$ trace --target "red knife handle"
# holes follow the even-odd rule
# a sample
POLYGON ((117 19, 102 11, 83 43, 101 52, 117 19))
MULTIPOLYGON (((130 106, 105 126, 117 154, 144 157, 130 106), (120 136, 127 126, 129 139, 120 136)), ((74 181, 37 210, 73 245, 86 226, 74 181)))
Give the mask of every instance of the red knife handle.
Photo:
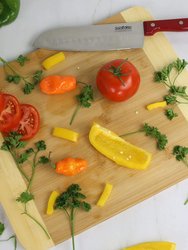
POLYGON ((182 19, 178 19, 162 20, 144 21, 143 26, 144 24, 144 35, 147 36, 151 36, 155 34, 156 32, 167 31, 173 31, 177 32, 182 31, 188 31, 188 18, 180 18, 182 19))

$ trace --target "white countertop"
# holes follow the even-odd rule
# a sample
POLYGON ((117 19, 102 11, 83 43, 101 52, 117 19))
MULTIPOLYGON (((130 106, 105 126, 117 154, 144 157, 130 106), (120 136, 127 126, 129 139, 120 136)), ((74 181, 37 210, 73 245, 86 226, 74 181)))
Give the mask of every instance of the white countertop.
MULTIPOLYGON (((91 24, 108 17, 127 8, 138 5, 144 7, 149 10, 156 19, 164 19, 171 18, 188 17, 188 0, 182 0, 177 1, 167 0, 149 0, 91 0, 87 1, 83 0, 34 0, 30 1, 26 0, 21 0, 21 9, 18 17, 15 22, 10 25, 0 28, 0 56, 8 60, 14 59, 20 54, 28 53, 33 50, 32 43, 35 37, 43 30, 54 27, 59 26, 91 24)), ((184 201, 188 198, 188 179, 156 195, 110 219, 82 233, 75 238, 77 250, 118 250, 128 246, 147 241, 171 241, 177 243, 177 250, 188 250, 188 205, 184 205, 184 201)), ((188 32, 186 33, 170 33, 166 34, 173 45, 179 57, 188 60, 188 32)), ((8 238, 13 232, 6 216, 1 206, 0 209, 0 221, 5 223, 6 229, 0 239, 8 238)), ((71 242, 67 241, 51 249, 56 250, 71 250, 71 242)), ((14 250, 13 241, 4 243, 0 242, 0 249, 7 250, 14 250)), ((17 250, 24 249, 18 244, 17 250)))

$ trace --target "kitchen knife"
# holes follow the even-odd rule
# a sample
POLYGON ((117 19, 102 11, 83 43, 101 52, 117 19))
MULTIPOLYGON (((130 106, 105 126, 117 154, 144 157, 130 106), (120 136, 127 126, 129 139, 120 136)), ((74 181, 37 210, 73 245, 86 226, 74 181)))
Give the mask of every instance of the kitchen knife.
POLYGON ((188 31, 188 18, 183 18, 179 19, 159 20, 144 21, 144 22, 121 23, 113 24, 95 25, 72 27, 66 27, 58 28, 47 31, 43 33, 35 40, 34 45, 35 48, 45 48, 54 50, 75 51, 95 51, 116 50, 134 48, 139 48, 143 47, 144 43, 144 36, 153 36, 156 32, 165 31, 188 31))

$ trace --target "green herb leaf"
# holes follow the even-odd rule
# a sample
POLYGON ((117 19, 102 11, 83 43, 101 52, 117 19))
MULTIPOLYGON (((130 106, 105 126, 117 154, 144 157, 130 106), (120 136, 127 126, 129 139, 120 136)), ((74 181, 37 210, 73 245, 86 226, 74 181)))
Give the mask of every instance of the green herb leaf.
POLYGON ((166 135, 161 133, 158 129, 158 128, 151 126, 146 123, 145 123, 143 128, 143 132, 144 131, 146 136, 149 136, 153 138, 157 141, 157 148, 160 150, 164 150, 168 142, 168 139, 166 135))
POLYGON ((165 96, 164 95, 164 99, 167 103, 167 105, 172 104, 172 105, 176 103, 177 101, 177 100, 176 96, 170 94, 165 96))
POLYGON ((169 120, 171 120, 178 116, 179 115, 172 110, 174 109, 167 109, 165 112, 165 114, 169 120))
POLYGON ((33 78, 33 84, 36 85, 41 81, 43 72, 42 70, 38 70, 34 73, 33 78))
POLYGON ((19 155, 17 159, 18 163, 22 164, 23 163, 28 160, 28 159, 34 152, 35 151, 31 148, 29 149, 28 149, 23 153, 19 155))
POLYGON ((41 156, 38 161, 38 163, 43 164, 45 164, 50 163, 50 159, 49 158, 45 156, 41 156))
POLYGON ((177 158, 175 159, 179 161, 183 161, 185 160, 187 155, 188 155, 188 147, 180 146, 181 145, 178 145, 174 146, 173 151, 173 155, 177 158))
POLYGON ((19 64, 20 66, 24 66, 26 61, 30 61, 29 60, 26 56, 20 55, 19 55, 16 60, 19 64))
POLYGON ((22 192, 20 196, 15 200, 22 203, 26 203, 25 204, 31 200, 35 199, 34 198, 33 194, 29 193, 31 192, 26 191, 24 192, 22 192))
POLYGON ((72 124, 75 117, 81 107, 88 108, 90 107, 93 100, 94 100, 93 93, 93 87, 90 85, 86 84, 82 82, 77 82, 83 84, 84 84, 84 86, 81 91, 79 95, 76 96, 76 97, 78 101, 78 105, 73 113, 73 115, 72 116, 69 124, 71 125, 72 124))
POLYGON ((177 59, 173 64, 173 67, 178 71, 176 72, 181 73, 185 68, 188 64, 188 61, 187 63, 184 59, 182 60, 178 58, 177 59))
POLYGON ((4 224, 0 222, 0 235, 2 235, 5 229, 5 228, 4 224))
POLYGON ((176 83, 177 79, 181 73, 185 68, 188 64, 183 58, 182 60, 178 58, 176 60, 165 67, 160 71, 154 73, 154 80, 157 82, 164 83, 168 88, 168 95, 167 95, 163 98, 166 100, 167 104, 176 104, 174 103, 188 104, 188 95, 186 92, 187 87, 185 86, 180 86, 179 83, 177 87, 176 83))
POLYGON ((8 134, 9 135, 5 137, 1 147, 2 150, 10 151, 10 150, 15 148, 19 149, 20 148, 24 148, 26 144, 26 142, 22 141, 19 140, 22 138, 22 137, 23 136, 16 132, 11 132, 8 134))
MULTIPOLYGON (((9 82, 12 82, 16 84, 22 82, 24 86, 22 87, 24 94, 30 94, 35 87, 41 80, 43 71, 41 70, 37 70, 35 73, 28 76, 24 76, 19 73, 13 68, 11 64, 2 58, 0 56, 0 62, 2 62, 5 67, 9 69, 9 71, 13 74, 7 74, 6 80, 9 82)), ((20 55, 17 59, 17 61, 22 67, 28 59, 22 55, 20 55)))
POLYGON ((36 147, 38 151, 41 151, 46 150, 46 146, 45 141, 41 140, 36 143, 35 144, 36 147))
POLYGON ((171 86, 169 90, 170 92, 171 93, 175 95, 176 94, 186 95, 186 91, 187 87, 185 86, 171 86))
MULTIPOLYGON (((5 136, 1 149, 4 150, 9 151, 13 157, 18 168, 20 172, 24 177, 27 182, 27 187, 26 191, 21 193, 19 197, 15 200, 24 204, 24 211, 22 214, 26 215, 36 223, 43 231, 48 238, 50 238, 49 234, 48 233, 41 223, 35 219, 32 215, 28 213, 26 204, 35 197, 33 195, 30 191, 36 171, 35 170, 39 163, 42 164, 49 162, 50 158, 50 154, 49 152, 49 157, 42 156, 40 157, 38 156, 39 152, 46 149, 46 145, 44 141, 42 140, 35 143, 35 145, 36 149, 30 148, 26 149, 23 153, 19 154, 20 149, 25 147, 26 143, 26 142, 21 141, 22 136, 16 132, 12 132, 5 136), (28 176, 27 174, 26 174, 23 167, 21 166, 32 154, 33 156, 32 160, 30 158, 31 164, 31 170, 28 176)), ((51 161, 50 162, 52 165, 51 161)), ((16 245, 16 240, 15 243, 16 245)))
POLYGON ((59 195, 57 199, 56 198, 55 206, 56 210, 58 207, 58 209, 69 208, 73 208, 77 207, 81 208, 85 210, 86 206, 88 211, 91 209, 91 207, 88 203, 84 202, 84 205, 82 199, 85 199, 86 197, 84 194, 80 193, 81 189, 79 185, 77 184, 72 184, 66 189, 68 190, 59 195), (89 207, 90 209, 88 209, 89 207))
POLYGON ((156 82, 163 83, 167 83, 168 79, 173 68, 173 63, 170 64, 162 69, 161 71, 155 72, 154 77, 154 81, 156 82))
POLYGON ((11 83, 12 82, 16 84, 18 84, 19 83, 21 79, 19 75, 8 75, 6 78, 7 81, 11 83))
POLYGON ((91 105, 92 100, 93 102, 93 89, 91 85, 87 85, 83 87, 81 92, 80 94, 76 96, 79 103, 82 107, 89 108, 91 105))
POLYGON ((71 228, 72 241, 73 249, 75 249, 74 236, 74 228, 75 214, 75 210, 78 209, 82 209, 82 210, 87 212, 90 211, 92 205, 82 200, 86 198, 86 196, 80 192, 81 190, 80 186, 77 184, 71 184, 67 189, 67 190, 59 195, 56 200, 54 208, 57 209, 63 210, 65 212, 69 219, 69 221, 71 228))
POLYGON ((23 89, 24 94, 30 94, 34 88, 34 84, 31 83, 26 81, 24 86, 23 89))

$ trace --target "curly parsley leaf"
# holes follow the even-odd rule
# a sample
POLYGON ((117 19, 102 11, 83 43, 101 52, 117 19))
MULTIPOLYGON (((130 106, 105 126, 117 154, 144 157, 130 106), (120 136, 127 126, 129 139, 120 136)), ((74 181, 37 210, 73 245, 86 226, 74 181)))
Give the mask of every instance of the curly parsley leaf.
POLYGON ((167 105, 172 104, 172 105, 176 103, 177 101, 177 97, 173 95, 168 94, 170 95, 165 95, 164 98, 165 102, 166 100, 167 105))
MULTIPOLYGON (((38 83, 41 81, 43 72, 42 70, 38 70, 33 73, 33 74, 26 76, 24 76, 15 70, 11 63, 8 62, 1 57, 0 58, 0 62, 2 62, 6 69, 7 69, 11 72, 9 73, 6 72, 6 79, 8 82, 18 84, 22 82, 23 83, 23 87, 22 89, 25 95, 26 94, 30 94, 38 83)), ((17 62, 22 66, 24 65, 27 59, 23 56, 21 55, 17 58, 17 62)))
POLYGON ((36 147, 38 151, 41 151, 46 150, 46 144, 44 140, 41 140, 36 143, 35 144, 36 147))
POLYGON ((172 110, 174 109, 167 109, 165 112, 166 117, 170 120, 171 120, 178 116, 179 115, 172 110))
POLYGON ((146 123, 145 123, 142 128, 136 131, 128 133, 121 135, 119 136, 122 137, 134 134, 140 132, 144 132, 146 136, 148 136, 155 139, 157 144, 157 148, 160 150, 164 150, 165 149, 168 142, 168 139, 166 135, 161 133, 157 127, 151 126, 146 123))
POLYGON ((93 87, 91 85, 83 83, 84 82, 77 82, 83 84, 84 84, 84 86, 81 91, 76 97, 78 102, 78 106, 77 107, 73 113, 73 115, 72 116, 69 124, 71 125, 72 124, 75 117, 81 107, 85 108, 89 108, 91 105, 94 99, 93 92, 93 87))
POLYGON ((149 136, 155 139, 157 143, 157 148, 160 150, 164 150, 168 142, 168 139, 166 135, 161 133, 157 127, 155 127, 151 126, 146 123, 145 123, 143 127, 143 131, 144 131, 146 136, 149 136))
POLYGON ((18 169, 23 176, 27 182, 27 187, 25 191, 21 193, 19 197, 15 200, 24 204, 24 211, 22 214, 26 215, 31 219, 37 224, 38 224, 48 238, 50 238, 49 234, 40 222, 35 219, 27 210, 27 205, 26 205, 29 201, 34 199, 34 195, 30 192, 33 181, 36 171, 35 172, 36 167, 40 164, 45 164, 50 162, 50 165, 52 165, 50 158, 51 157, 41 156, 37 155, 42 151, 46 150, 46 146, 45 141, 41 140, 35 143, 33 148, 29 148, 20 153, 20 149, 24 148, 27 142, 21 141, 22 136, 16 132, 11 132, 6 137, 5 135, 4 140, 1 147, 2 150, 5 150, 10 152, 14 159, 18 169), (28 162, 31 166, 31 170, 29 174, 26 174, 25 169, 24 171, 23 165, 28 159, 29 160, 28 162))
POLYGON ((67 190, 59 195, 56 200, 54 208, 57 209, 63 210, 65 212, 69 219, 69 221, 71 228, 71 233, 72 239, 73 249, 75 249, 74 236, 74 231, 75 213, 76 215, 75 210, 80 209, 87 212, 90 211, 91 207, 91 205, 83 200, 87 197, 82 193, 81 194, 81 189, 79 185, 77 184, 71 184, 67 189, 67 190))
POLYGON ((22 192, 18 198, 15 200, 22 203, 26 203, 25 204, 31 200, 35 199, 34 198, 33 194, 29 193, 31 192, 26 191, 24 192, 22 192))
POLYGON ((18 83, 21 81, 21 77, 18 75, 7 75, 6 80, 10 83, 20 84, 18 83))
POLYGON ((188 147, 180 146, 181 145, 178 145, 174 146, 173 150, 173 154, 175 157, 177 161, 182 161, 187 164, 187 158, 186 158, 188 154, 188 147))
POLYGON ((184 59, 180 60, 182 59, 177 58, 175 62, 174 60, 173 66, 179 74, 180 73, 181 73, 185 68, 188 64, 188 62, 184 59))
POLYGON ((25 57, 27 56, 19 55, 16 60, 19 64, 20 66, 24 66, 27 61, 29 61, 29 58, 25 57))
POLYGON ((14 132, 10 132, 4 139, 4 140, 2 144, 1 149, 6 151, 10 151, 15 148, 20 149, 20 148, 24 148, 26 144, 26 142, 22 141, 21 142, 22 135, 18 134, 20 133, 14 132))
POLYGON ((188 64, 183 58, 182 60, 178 58, 176 60, 163 68, 161 70, 154 73, 154 81, 160 83, 162 83, 166 85, 168 89, 168 95, 167 95, 163 98, 166 100, 167 104, 173 104, 177 103, 188 104, 188 96, 187 91, 186 93, 187 87, 185 86, 177 85, 176 83, 177 79, 182 72, 188 64))

